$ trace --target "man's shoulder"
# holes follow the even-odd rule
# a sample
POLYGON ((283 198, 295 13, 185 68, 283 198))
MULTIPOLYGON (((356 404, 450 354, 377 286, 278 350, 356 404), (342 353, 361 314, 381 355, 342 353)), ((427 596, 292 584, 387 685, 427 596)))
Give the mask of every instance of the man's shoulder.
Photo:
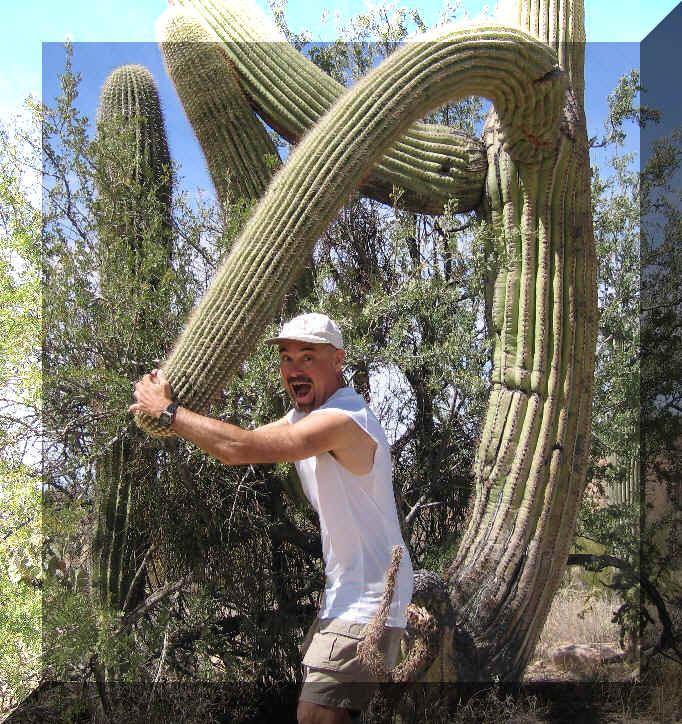
POLYGON ((344 409, 352 412, 369 409, 363 397, 358 394, 352 387, 342 387, 332 394, 316 411, 328 409, 344 409))
POLYGON ((384 447, 388 448, 389 444, 381 424, 363 397, 350 387, 345 387, 338 390, 321 406, 312 412, 332 411, 337 410, 348 415, 363 430, 384 447))

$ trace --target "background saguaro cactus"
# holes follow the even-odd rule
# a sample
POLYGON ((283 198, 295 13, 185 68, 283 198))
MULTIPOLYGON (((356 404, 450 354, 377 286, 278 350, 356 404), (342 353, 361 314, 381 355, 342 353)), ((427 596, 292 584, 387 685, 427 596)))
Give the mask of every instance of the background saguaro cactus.
MULTIPOLYGON (((471 94, 487 96, 494 104, 483 137, 487 153, 485 195, 481 208, 495 236, 504 244, 509 263, 496 274, 490 315, 494 339, 493 389, 476 463, 476 496, 468 529, 447 574, 455 626, 442 624, 442 648, 450 677, 518 679, 529 659, 565 563, 585 478, 596 323, 595 263, 589 204, 589 169, 582 99, 583 11, 581 3, 513 3, 506 9, 508 25, 476 25, 433 33, 399 50, 341 98, 335 85, 270 37, 258 37, 243 3, 182 0, 180 4, 193 7, 220 38, 247 94, 266 120, 296 142, 311 124, 316 123, 279 172, 164 366, 181 403, 203 411, 252 348, 322 232, 346 198, 376 165, 376 177, 397 180, 390 170, 397 149, 414 149, 414 168, 424 168, 425 147, 415 141, 411 124, 439 103, 471 94), (300 84, 295 95, 278 84, 283 77, 300 84)), ((448 188, 429 181, 419 170, 401 177, 419 211, 429 211, 425 198, 453 193, 461 207, 469 208, 456 194, 451 164, 442 158, 448 188)), ((156 434, 164 432, 142 416, 139 423, 156 434)), ((434 657, 431 649, 420 664, 423 670, 434 657)), ((473 173, 465 163, 460 177, 473 173)), ((428 585, 421 596, 428 608, 428 585)))
MULTIPOLYGON (((153 295, 158 288, 158 280, 170 264, 170 205, 172 189, 169 153, 157 90, 150 73, 142 66, 122 66, 111 73, 102 87, 98 112, 98 236, 106 251, 100 272, 101 293, 106 299, 110 284, 117 283, 112 265, 127 264, 127 274, 144 293, 153 295), (120 133, 124 131, 125 153, 107 143, 112 132, 120 133)), ((96 473, 98 516, 92 544, 92 581, 101 601, 119 610, 131 610, 144 598, 146 577, 144 563, 149 535, 144 522, 144 507, 140 502, 140 491, 151 488, 157 475, 156 452, 133 425, 120 433, 98 462, 96 473)), ((131 379, 142 373, 150 358, 150 344, 139 338, 128 350, 131 379)), ((144 305, 138 310, 140 329, 150 328, 151 309, 144 305)))

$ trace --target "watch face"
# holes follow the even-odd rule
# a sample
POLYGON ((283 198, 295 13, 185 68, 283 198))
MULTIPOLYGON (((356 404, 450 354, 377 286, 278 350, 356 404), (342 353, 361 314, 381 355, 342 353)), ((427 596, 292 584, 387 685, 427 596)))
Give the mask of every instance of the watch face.
POLYGON ((176 402, 171 402, 166 409, 161 412, 158 421, 162 426, 166 427, 170 427, 173 421, 175 413, 179 405, 180 404, 176 402))

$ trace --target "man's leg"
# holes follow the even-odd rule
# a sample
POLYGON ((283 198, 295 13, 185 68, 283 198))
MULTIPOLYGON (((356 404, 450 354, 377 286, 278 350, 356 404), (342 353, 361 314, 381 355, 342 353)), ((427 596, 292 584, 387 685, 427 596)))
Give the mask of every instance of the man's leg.
POLYGON ((352 724, 352 720, 347 709, 323 706, 305 701, 299 701, 297 711, 297 718, 298 724, 352 724))
MULTIPOLYGON (((336 619, 317 621, 315 628, 310 631, 303 651, 306 670, 297 713, 298 721, 307 724, 354 724, 360 720, 361 712, 366 706, 379 685, 357 657, 357 645, 366 633, 367 625, 336 619)), ((388 666, 393 666, 398 655, 403 629, 389 629, 383 637, 381 648, 388 666)))

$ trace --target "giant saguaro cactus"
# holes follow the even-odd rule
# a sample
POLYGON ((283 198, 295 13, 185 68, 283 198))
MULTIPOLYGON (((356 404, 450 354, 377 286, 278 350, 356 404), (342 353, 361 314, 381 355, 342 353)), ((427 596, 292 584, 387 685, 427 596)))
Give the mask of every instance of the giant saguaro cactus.
MULTIPOLYGON (((170 261, 170 212, 171 184, 168 148, 157 90, 150 73, 141 66, 129 65, 113 70, 102 87, 98 112, 97 176, 98 206, 97 228, 103 260, 100 272, 100 286, 105 300, 109 295, 111 285, 120 285, 120 276, 112 272, 111 264, 120 264, 120 256, 130 261, 126 265, 130 285, 142 289, 146 283, 153 289, 170 261), (129 147, 122 149, 112 136, 120 133, 121 125, 130 133, 121 135, 129 147), (151 253, 150 244, 158 246, 157 254, 151 253)), ((92 582, 100 600, 118 609, 128 610, 137 605, 144 596, 146 578, 143 564, 147 543, 143 511, 138 501, 140 489, 151 486, 157 474, 155 454, 139 431, 134 429, 122 432, 100 457, 96 469, 97 518, 92 545, 92 582)), ((137 315, 140 332, 129 348, 133 368, 127 371, 135 377, 144 365, 145 325, 151 323, 150 310, 143 308, 137 315)))
MULTIPOLYGON (((518 678, 530 657, 566 559, 584 482, 589 431, 596 320, 595 264, 589 201, 589 171, 582 101, 583 8, 579 2, 514 2, 509 9, 508 25, 484 24, 440 29, 403 46, 346 93, 271 34, 259 38, 251 10, 239 0, 182 0, 172 3, 193 7, 210 30, 225 41, 225 52, 251 105, 281 133, 300 143, 275 178, 163 367, 180 402, 194 410, 205 410, 256 343, 308 257, 315 242, 354 189, 379 198, 395 183, 407 189, 410 208, 425 212, 440 211, 447 196, 454 196, 459 210, 479 204, 495 234, 506 247, 510 264, 498 273, 494 286, 492 314, 494 341, 493 389, 476 462, 476 497, 468 527, 445 581, 418 587, 418 602, 428 606, 428 590, 449 591, 438 598, 441 615, 449 606, 455 618, 440 617, 442 673, 460 678, 518 678), (484 131, 485 159, 474 139, 414 125, 418 118, 439 105, 471 94, 491 99, 494 109, 484 131), (476 184, 482 160, 485 193, 482 203, 459 183, 476 184)), ((155 435, 166 432, 142 414, 137 422, 155 435)), ((434 652, 428 646, 413 675, 428 664, 434 652)))

